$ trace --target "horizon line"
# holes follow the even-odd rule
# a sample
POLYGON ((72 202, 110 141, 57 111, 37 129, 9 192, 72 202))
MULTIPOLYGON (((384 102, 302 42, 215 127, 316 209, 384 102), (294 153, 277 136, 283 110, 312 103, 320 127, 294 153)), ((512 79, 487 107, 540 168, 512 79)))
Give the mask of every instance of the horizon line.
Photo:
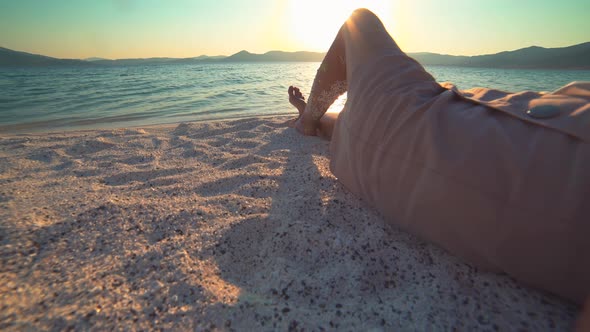
MULTIPOLYGON (((254 53, 244 49, 229 55, 209 55, 203 54, 195 56, 181 57, 156 56, 148 57, 140 57, 118 58, 113 59, 111 58, 105 58, 98 56, 93 56, 82 58, 58 58, 43 54, 17 50, 8 48, 0 45, 0 48, 12 51, 48 57, 61 60, 74 60, 89 61, 89 59, 106 60, 115 61, 119 60, 164 59, 192 59, 202 57, 207 57, 211 58, 222 57, 226 58, 244 52, 255 55, 264 55, 272 52, 293 53, 300 53, 304 52, 309 53, 324 54, 328 52, 298 50, 300 51, 285 51, 276 49, 267 51, 263 53, 254 53)), ((495 53, 480 54, 474 55, 458 55, 454 54, 438 53, 427 51, 403 52, 407 54, 433 54, 446 56, 465 57, 471 57, 493 55, 505 52, 511 52, 534 47, 546 49, 561 49, 586 44, 590 44, 590 41, 559 47, 547 47, 535 45, 525 46, 520 48, 509 50, 500 51, 495 53)))

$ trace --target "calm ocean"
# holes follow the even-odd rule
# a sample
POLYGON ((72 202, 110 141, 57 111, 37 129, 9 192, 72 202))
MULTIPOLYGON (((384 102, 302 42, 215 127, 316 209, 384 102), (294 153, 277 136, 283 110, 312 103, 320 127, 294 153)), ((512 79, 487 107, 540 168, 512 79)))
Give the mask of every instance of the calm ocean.
MULTIPOLYGON (((294 114, 294 109, 288 104, 286 92, 289 85, 296 85, 308 92, 319 63, 237 63, 233 64, 176 64, 87 68, 36 68, 0 69, 0 132, 25 132, 58 131, 74 129, 110 128, 192 121, 225 119, 261 115, 294 114)), ((426 67, 438 81, 451 81, 461 89, 480 86, 496 88, 509 91, 533 90, 540 91, 552 91, 572 81, 590 81, 590 71, 524 70, 505 70, 478 68, 426 67)))

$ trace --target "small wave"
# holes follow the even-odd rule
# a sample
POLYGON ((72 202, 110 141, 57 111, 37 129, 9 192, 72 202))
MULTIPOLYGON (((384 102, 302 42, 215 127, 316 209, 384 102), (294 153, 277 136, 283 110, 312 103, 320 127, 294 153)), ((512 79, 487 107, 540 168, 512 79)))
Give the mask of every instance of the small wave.
POLYGON ((179 117, 194 116, 198 116, 200 117, 206 115, 217 114, 232 113, 241 112, 245 112, 248 110, 244 108, 226 108, 224 109, 219 109, 204 111, 198 111, 182 113, 174 114, 167 115, 166 117, 179 117))

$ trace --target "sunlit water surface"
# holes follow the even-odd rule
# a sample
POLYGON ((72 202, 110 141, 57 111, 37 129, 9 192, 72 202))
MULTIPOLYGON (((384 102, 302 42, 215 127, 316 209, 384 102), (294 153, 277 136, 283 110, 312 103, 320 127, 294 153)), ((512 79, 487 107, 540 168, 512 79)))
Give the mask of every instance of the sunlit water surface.
MULTIPOLYGON (((294 110, 288 103, 286 92, 289 85, 296 85, 308 92, 319 63, 228 63, 222 64, 181 64, 80 68, 24 68, 0 69, 0 132, 31 132, 97 128, 109 128, 156 124, 226 119, 262 115, 294 114, 294 110)), ((590 81, 590 71, 524 70, 503 70, 482 68, 432 67, 426 67, 438 81, 451 81, 463 89, 482 86, 511 91, 531 90, 540 91, 552 91, 572 81, 590 81)), ((341 107, 346 98, 341 98, 333 108, 341 107)))

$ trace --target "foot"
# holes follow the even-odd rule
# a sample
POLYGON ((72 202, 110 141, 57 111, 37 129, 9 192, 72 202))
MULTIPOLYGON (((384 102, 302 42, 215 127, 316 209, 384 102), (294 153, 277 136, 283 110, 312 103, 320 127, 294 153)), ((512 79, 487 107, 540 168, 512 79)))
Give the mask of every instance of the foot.
POLYGON ((302 115, 305 109, 306 105, 305 99, 299 88, 291 86, 290 86, 288 90, 289 97, 289 101, 298 111, 300 116, 302 115))
POLYGON ((288 89, 289 101, 298 111, 299 114, 297 118, 288 121, 289 126, 291 127, 295 127, 296 122, 299 120, 305 109, 306 105, 305 99, 299 88, 292 86, 291 85, 288 89))
POLYGON ((298 117, 289 121, 289 126, 294 127, 300 132, 305 135, 309 136, 313 136, 317 135, 317 128, 320 122, 309 119, 309 115, 306 116, 305 113, 306 104, 305 99, 299 88, 290 86, 288 90, 289 98, 290 103, 297 109, 299 113, 298 117))

